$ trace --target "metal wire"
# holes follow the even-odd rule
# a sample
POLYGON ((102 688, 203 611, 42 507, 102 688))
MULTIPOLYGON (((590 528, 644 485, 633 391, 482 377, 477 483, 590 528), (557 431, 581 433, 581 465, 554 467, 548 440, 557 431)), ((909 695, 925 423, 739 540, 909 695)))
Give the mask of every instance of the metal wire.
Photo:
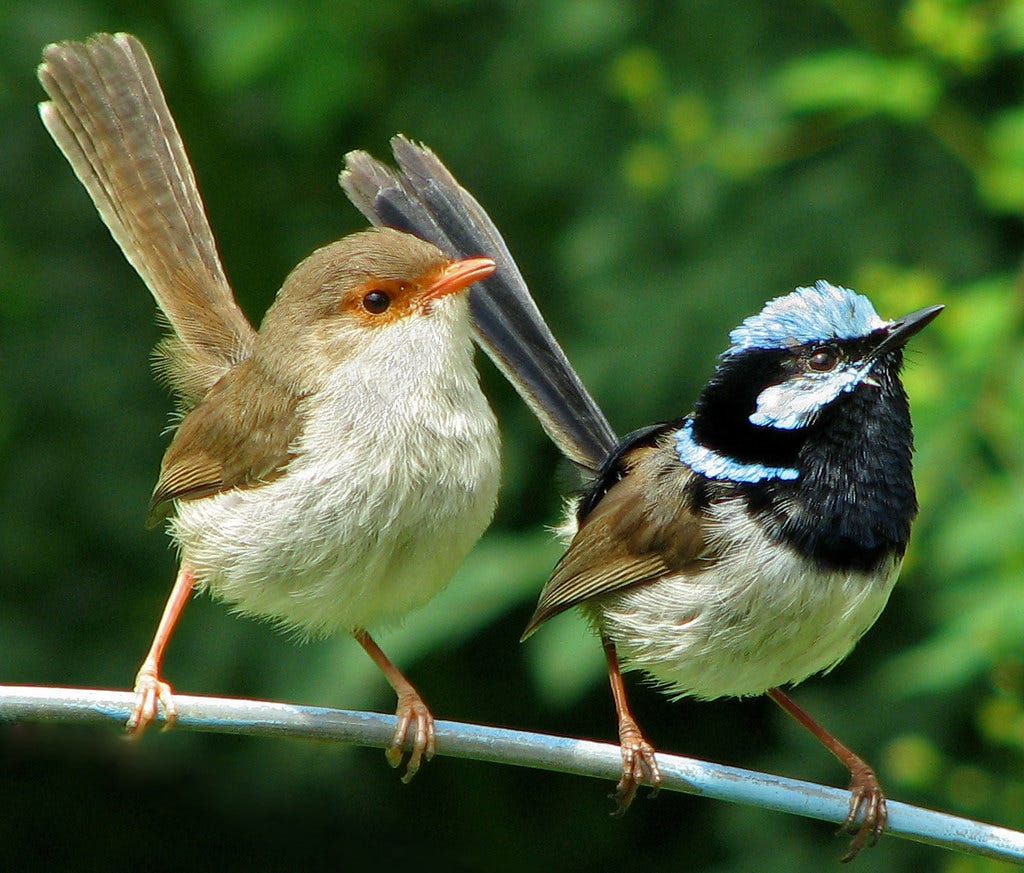
MULTIPOLYGON (((304 706, 257 700, 231 699, 175 694, 179 729, 270 737, 288 737, 334 741, 383 749, 389 742, 396 726, 394 715, 304 706)), ((472 724, 437 721, 437 755, 555 771, 616 781, 622 764, 618 746, 590 741, 472 724)), ((665 789, 839 823, 847 816, 849 795, 845 790, 666 754, 657 753, 665 789)), ((0 722, 78 723, 120 727, 126 721, 135 696, 126 691, 0 685, 0 722)), ((890 800, 887 834, 937 846, 1024 865, 1024 833, 890 800)))

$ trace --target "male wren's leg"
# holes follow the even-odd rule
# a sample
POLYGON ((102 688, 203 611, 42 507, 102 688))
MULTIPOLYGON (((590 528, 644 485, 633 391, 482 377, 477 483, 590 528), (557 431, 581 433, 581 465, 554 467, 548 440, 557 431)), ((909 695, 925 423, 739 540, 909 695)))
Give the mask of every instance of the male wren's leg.
POLYGON ((768 695, 781 707, 807 729, 849 769, 851 775, 849 812, 839 831, 853 834, 849 849, 842 859, 844 863, 853 860, 864 845, 874 846, 884 830, 887 819, 886 799, 876 775, 871 767, 815 721, 805 710, 783 691, 777 688, 768 691, 768 695))
POLYGON ((358 629, 353 632, 354 637, 382 671, 397 695, 398 701, 396 712, 398 723, 390 745, 386 751, 386 757, 390 765, 395 768, 400 766, 404 757, 409 733, 412 728, 412 738, 409 748, 409 758, 402 781, 407 784, 416 774, 423 759, 428 761, 435 755, 436 743, 434 719, 423 698, 407 678, 390 660, 365 630, 358 629))
POLYGON ((160 679, 160 666, 165 649, 182 610, 192 592, 195 580, 190 568, 184 563, 180 568, 148 653, 136 677, 134 688, 135 702, 125 727, 132 737, 139 737, 156 716, 158 705, 162 705, 165 713, 165 728, 172 726, 177 717, 171 686, 160 679))
POLYGON ((653 748, 643 735, 629 708, 623 679, 619 665, 614 643, 606 638, 601 638, 607 660, 608 672, 618 719, 618 728, 623 765, 622 774, 614 795, 617 806, 615 815, 623 815, 632 802, 641 784, 646 783, 653 787, 652 796, 658 792, 662 779, 653 748))

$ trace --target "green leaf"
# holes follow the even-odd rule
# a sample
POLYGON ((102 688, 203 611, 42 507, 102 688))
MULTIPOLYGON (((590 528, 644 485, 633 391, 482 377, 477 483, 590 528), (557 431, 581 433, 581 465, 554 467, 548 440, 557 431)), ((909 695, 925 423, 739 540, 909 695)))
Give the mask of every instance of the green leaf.
POLYGON ((854 50, 836 50, 798 58, 784 65, 776 77, 777 92, 785 105, 794 112, 809 113, 832 111, 858 116, 878 113, 909 121, 923 118, 933 110, 942 90, 941 80, 925 62, 912 58, 889 58, 854 50))

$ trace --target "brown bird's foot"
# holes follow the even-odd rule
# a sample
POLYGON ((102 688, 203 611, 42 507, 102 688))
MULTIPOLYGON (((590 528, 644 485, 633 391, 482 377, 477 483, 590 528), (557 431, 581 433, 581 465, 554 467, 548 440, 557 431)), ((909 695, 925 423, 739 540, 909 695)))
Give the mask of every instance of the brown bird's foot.
POLYGON ((631 719, 620 722, 619 730, 620 744, 623 763, 622 775, 612 796, 616 803, 616 809, 612 816, 622 816, 632 803, 641 785, 647 784, 652 787, 651 797, 655 796, 660 788, 662 779, 655 755, 655 750, 642 734, 637 724, 631 719))
POLYGON ((402 782, 407 784, 417 773, 423 761, 428 761, 434 756, 436 748, 436 736, 434 718, 422 697, 413 685, 391 661, 367 632, 361 628, 353 630, 353 636, 382 671, 397 695, 398 703, 396 711, 397 725, 392 740, 385 753, 388 763, 394 768, 400 767, 407 752, 409 756, 402 782))
POLYGON ((126 723, 126 729, 132 738, 138 738, 155 719, 159 705, 163 707, 165 718, 164 729, 170 728, 177 719, 177 711, 171 686, 160 679, 156 665, 147 660, 138 672, 134 686, 135 700, 132 710, 126 723))
POLYGON ((862 761, 860 766, 851 769, 852 778, 850 788, 851 795, 848 815, 837 833, 854 834, 847 852, 841 860, 845 863, 853 860, 865 845, 872 847, 876 845, 887 823, 887 806, 885 797, 874 771, 862 761))
POLYGON ((193 590, 195 578, 189 564, 183 563, 180 567, 149 650, 137 674, 134 687, 135 701, 126 724, 126 729, 132 738, 139 738, 156 717, 159 705, 163 707, 165 718, 164 730, 172 727, 178 717, 171 686, 160 678, 160 666, 164 652, 174 627, 193 590))
POLYGON ((400 767, 408 749, 409 756, 402 782, 407 784, 417 773, 422 761, 428 761, 434 756, 436 749, 436 737, 434 719, 422 697, 411 687, 399 694, 396 714, 398 721, 392 741, 386 752, 386 757, 390 765, 394 768, 400 767))

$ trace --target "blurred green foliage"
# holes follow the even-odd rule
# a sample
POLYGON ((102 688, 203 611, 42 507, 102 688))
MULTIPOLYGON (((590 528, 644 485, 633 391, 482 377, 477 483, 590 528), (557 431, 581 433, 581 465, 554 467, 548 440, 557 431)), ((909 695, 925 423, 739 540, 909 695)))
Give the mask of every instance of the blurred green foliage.
MULTIPOLYGON (((334 183, 345 150, 364 147, 382 157, 397 130, 432 145, 497 220, 568 354, 620 432, 686 411, 734 325, 770 297, 823 277, 868 293, 884 316, 943 301, 947 312, 914 342, 906 377, 915 416, 921 512, 901 583, 881 620, 840 669, 797 690, 797 697, 878 768, 891 796, 1024 828, 1024 319, 1020 264, 1024 235, 1024 2, 1020 0, 769 0, 740 4, 638 0, 374 0, 169 0, 139 5, 107 0, 15 0, 0 11, 0 672, 1 682, 128 686, 148 642, 173 575, 173 554, 141 523, 163 445, 169 404, 147 374, 147 352, 158 335, 150 301, 37 120, 34 70, 44 43, 105 30, 131 30, 149 46, 192 157, 241 304, 257 319, 289 268, 315 246, 361 225, 334 183)), ((755 810, 665 795, 611 822, 605 785, 440 759, 404 788, 374 752, 155 732, 136 748, 96 733, 7 727, 0 730, 1 840, 10 868, 290 869, 421 863, 461 870, 819 870, 842 853, 827 827, 755 810)), ((611 739, 616 731, 598 646, 575 616, 562 617, 521 647, 515 641, 558 550, 547 533, 573 480, 511 390, 485 361, 480 365, 506 434, 506 481, 496 523, 444 595, 381 639, 442 716, 611 739)), ((188 608, 165 667, 181 691, 261 696, 348 707, 393 705, 383 681, 350 639, 301 646, 199 598, 188 608)), ((674 704, 634 682, 635 709, 655 743, 672 751, 836 783, 843 773, 814 742, 763 700, 674 704)), ((999 866, 889 839, 856 861, 862 870, 984 871, 999 866)))

